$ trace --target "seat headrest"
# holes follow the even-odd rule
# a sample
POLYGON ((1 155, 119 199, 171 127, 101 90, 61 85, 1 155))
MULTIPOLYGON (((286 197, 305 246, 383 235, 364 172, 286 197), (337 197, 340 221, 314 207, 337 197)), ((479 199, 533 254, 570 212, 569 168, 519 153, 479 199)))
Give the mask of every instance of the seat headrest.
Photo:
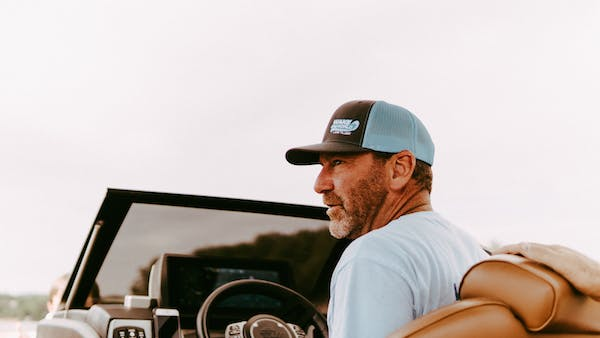
POLYGON ((461 299, 465 299, 483 297, 500 301, 508 305, 517 317, 519 317, 527 329, 534 332, 563 332, 600 333, 600 303, 574 289, 566 279, 548 267, 520 256, 512 255, 495 255, 476 264, 464 275, 460 289, 461 299))

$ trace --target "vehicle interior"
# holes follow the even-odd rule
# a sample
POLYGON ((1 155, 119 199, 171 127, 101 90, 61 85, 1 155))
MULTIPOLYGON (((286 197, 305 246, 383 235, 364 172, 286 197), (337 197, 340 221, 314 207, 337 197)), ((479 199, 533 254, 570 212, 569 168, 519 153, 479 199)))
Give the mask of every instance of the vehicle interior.
MULTIPOLYGON (((348 241, 330 238, 325 208, 268 202, 109 189, 81 251, 62 299, 65 308, 38 323, 37 338, 186 337, 328 337, 325 315, 331 274, 348 241), (89 308, 83 307, 94 282, 100 287, 100 301, 89 308)), ((389 337, 577 337, 600 336, 600 304, 578 292, 562 277, 547 267, 513 255, 497 255, 472 267, 463 278, 460 290, 460 301, 432 312, 398 329, 389 337)))
POLYGON ((247 200, 109 189, 92 226, 62 298, 65 309, 52 314, 52 318, 41 321, 38 326, 38 337, 147 337, 158 336, 156 311, 175 309, 183 337, 225 337, 228 324, 245 323, 257 315, 272 315, 276 320, 259 319, 260 325, 283 324, 283 331, 293 337, 302 333, 296 328, 301 327, 315 337, 326 337, 325 317, 330 276, 337 260, 349 242, 332 239, 328 231, 328 219, 324 208, 247 200), (197 317, 212 292, 231 281, 247 280, 242 286, 231 286, 217 297, 210 298, 210 307, 204 310, 204 319, 197 317), (100 290, 100 302, 89 308, 84 307, 87 296, 95 282, 100 290), (203 328, 196 327, 198 320, 205 323, 203 328))

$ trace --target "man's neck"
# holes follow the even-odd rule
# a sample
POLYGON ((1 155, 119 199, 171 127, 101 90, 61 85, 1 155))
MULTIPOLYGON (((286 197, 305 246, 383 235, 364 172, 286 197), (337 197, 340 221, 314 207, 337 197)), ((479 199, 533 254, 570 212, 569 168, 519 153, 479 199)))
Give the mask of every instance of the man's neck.
POLYGON ((410 195, 404 203, 399 203, 398 206, 395 219, 407 214, 424 211, 434 211, 431 205, 429 192, 425 190, 420 190, 410 195))
POLYGON ((373 224, 372 230, 383 227, 392 221, 401 217, 401 216, 413 213, 427 211, 433 211, 430 200, 430 196, 427 190, 416 190, 399 195, 391 195, 389 200, 384 205, 378 214, 377 218, 373 224))

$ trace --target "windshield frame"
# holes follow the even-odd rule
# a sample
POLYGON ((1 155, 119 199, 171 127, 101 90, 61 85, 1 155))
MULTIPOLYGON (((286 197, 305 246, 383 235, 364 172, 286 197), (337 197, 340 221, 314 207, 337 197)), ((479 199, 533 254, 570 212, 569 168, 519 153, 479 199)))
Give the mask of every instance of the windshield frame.
POLYGON ((135 203, 151 204, 220 210, 236 211, 265 214, 307 218, 312 219, 329 221, 325 208, 313 206, 232 198, 190 195, 116 189, 109 188, 100 209, 91 226, 62 298, 63 303, 67 301, 69 295, 73 294, 70 308, 83 308, 87 297, 115 238, 131 207, 135 203), (77 275, 82 275, 76 288, 72 288, 77 275), (88 246, 90 246, 88 258, 84 259, 88 246), (95 225, 99 225, 97 232, 93 237, 95 225), (94 243, 90 242, 94 238, 94 243))

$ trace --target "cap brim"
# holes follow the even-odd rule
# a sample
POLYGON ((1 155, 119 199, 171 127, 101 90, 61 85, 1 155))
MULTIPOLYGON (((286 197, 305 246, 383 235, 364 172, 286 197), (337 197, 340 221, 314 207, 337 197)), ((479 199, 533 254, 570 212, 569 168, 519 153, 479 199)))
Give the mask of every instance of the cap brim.
POLYGON ((306 146, 293 148, 288 150, 285 155, 287 161, 292 164, 297 165, 305 165, 318 164, 320 155, 322 153, 357 153, 369 151, 369 149, 363 148, 353 144, 338 142, 325 142, 323 143, 315 144, 306 146))

